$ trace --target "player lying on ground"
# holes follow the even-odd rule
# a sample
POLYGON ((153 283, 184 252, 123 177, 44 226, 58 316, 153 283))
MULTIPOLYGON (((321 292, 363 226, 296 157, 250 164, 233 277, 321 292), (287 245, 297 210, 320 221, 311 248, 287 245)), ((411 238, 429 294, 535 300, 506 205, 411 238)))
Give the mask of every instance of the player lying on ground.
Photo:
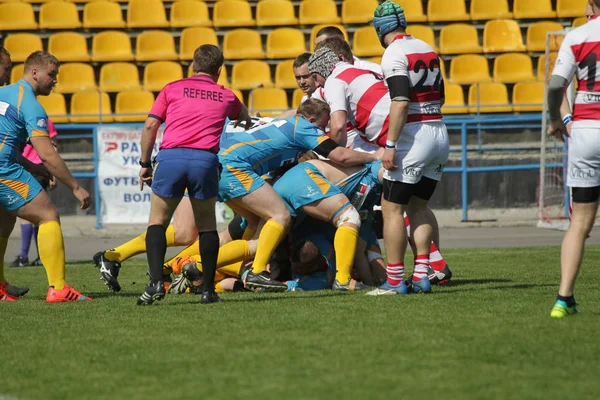
POLYGON ((57 80, 59 69, 59 62, 52 54, 42 51, 36 51, 27 58, 24 65, 24 77, 15 84, 0 88, 0 169, 0 300, 9 301, 18 299, 6 293, 7 282, 3 273, 3 261, 9 237, 14 227, 17 216, 39 226, 39 236, 45 238, 38 243, 41 260, 47 272, 49 288, 47 293, 46 302, 66 302, 91 300, 66 284, 65 279, 65 254, 63 238, 58 213, 47 194, 32 174, 44 176, 50 180, 54 176, 72 191, 74 195, 80 202, 82 210, 90 206, 90 196, 73 177, 62 159, 55 150, 49 137, 46 112, 35 97, 49 95, 57 80), (22 157, 20 153, 28 140, 37 152, 44 165, 40 166, 32 163, 22 157))

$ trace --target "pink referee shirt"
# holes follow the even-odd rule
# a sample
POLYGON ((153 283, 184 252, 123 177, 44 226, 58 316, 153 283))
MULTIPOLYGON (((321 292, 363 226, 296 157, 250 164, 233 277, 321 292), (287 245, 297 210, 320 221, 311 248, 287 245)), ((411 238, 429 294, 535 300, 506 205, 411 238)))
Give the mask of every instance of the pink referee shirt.
POLYGON ((208 75, 197 75, 173 82, 165 86, 159 94, 148 115, 166 123, 166 127, 160 148, 164 149, 181 147, 210 150, 218 153, 220 138, 227 118, 234 119, 238 117, 243 105, 233 92, 217 84, 208 75))
MULTIPOLYGON (((42 162, 34 148, 31 144, 27 144, 24 149, 22 155, 27 159, 33 163, 38 164, 42 164, 42 162)), ((57 136, 57 132, 53 123, 48 119, 48 130, 50 138, 53 138, 57 136)))

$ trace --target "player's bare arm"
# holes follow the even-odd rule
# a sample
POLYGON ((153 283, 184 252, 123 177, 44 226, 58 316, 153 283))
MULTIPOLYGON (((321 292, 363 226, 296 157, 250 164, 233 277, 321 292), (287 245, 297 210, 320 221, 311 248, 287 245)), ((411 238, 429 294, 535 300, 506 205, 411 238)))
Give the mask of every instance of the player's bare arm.
POLYGON ((386 147, 382 161, 385 169, 392 170, 398 168, 394 163, 394 159, 396 148, 396 144, 405 125, 408 113, 409 97, 409 81, 407 76, 392 76, 386 81, 390 90, 390 96, 392 100, 390 107, 388 136, 386 142, 386 147))
POLYGON ((248 110, 245 105, 242 105, 242 107, 240 113, 236 119, 236 121, 233 127, 237 127, 241 125, 240 124, 244 123, 244 129, 249 129, 252 125, 252 120, 248 110))
POLYGON ((553 75, 550 80, 548 91, 548 105, 550 117, 549 125, 547 131, 548 135, 555 137, 558 141, 563 141, 563 135, 568 134, 566 126, 561 117, 562 104, 569 82, 564 78, 557 75, 553 75))
POLYGON ((346 129, 347 121, 347 111, 338 110, 333 112, 330 117, 330 132, 329 136, 337 143, 341 146, 345 147, 347 144, 347 133, 346 129))
POLYGON ((161 125, 161 121, 153 117, 148 117, 144 125, 141 141, 140 165, 142 166, 139 173, 140 181, 140 190, 142 190, 144 183, 150 186, 152 181, 152 171, 151 158, 152 152, 160 125, 161 125))

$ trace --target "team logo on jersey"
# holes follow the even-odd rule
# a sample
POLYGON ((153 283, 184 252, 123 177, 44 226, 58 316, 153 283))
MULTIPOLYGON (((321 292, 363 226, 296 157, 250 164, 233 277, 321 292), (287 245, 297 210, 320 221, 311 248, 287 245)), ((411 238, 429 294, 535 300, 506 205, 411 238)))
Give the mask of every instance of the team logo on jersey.
POLYGON ((8 205, 12 205, 14 203, 19 200, 19 198, 14 196, 10 194, 8 194, 7 197, 9 201, 8 200, 8 205))
POLYGON ((37 118, 36 125, 37 127, 42 128, 47 128, 48 125, 47 122, 46 118, 37 118))
POLYGON ((306 187, 306 196, 308 197, 312 197, 317 194, 317 192, 312 186, 308 185, 306 187))

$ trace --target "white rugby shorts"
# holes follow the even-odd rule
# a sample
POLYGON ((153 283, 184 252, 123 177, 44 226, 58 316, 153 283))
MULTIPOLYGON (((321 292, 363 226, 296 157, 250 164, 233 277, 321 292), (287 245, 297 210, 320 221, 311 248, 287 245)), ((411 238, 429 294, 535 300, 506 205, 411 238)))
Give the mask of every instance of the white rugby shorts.
POLYGON ((448 160, 449 152, 449 140, 447 130, 445 124, 441 122, 410 123, 405 126, 396 145, 395 165, 399 167, 394 170, 385 170, 383 177, 388 180, 412 184, 418 183, 423 176, 438 181, 441 179, 443 170, 448 160))
POLYGON ((600 128, 589 128, 573 127, 571 133, 568 143, 568 159, 567 186, 580 188, 595 187, 600 186, 600 128))

